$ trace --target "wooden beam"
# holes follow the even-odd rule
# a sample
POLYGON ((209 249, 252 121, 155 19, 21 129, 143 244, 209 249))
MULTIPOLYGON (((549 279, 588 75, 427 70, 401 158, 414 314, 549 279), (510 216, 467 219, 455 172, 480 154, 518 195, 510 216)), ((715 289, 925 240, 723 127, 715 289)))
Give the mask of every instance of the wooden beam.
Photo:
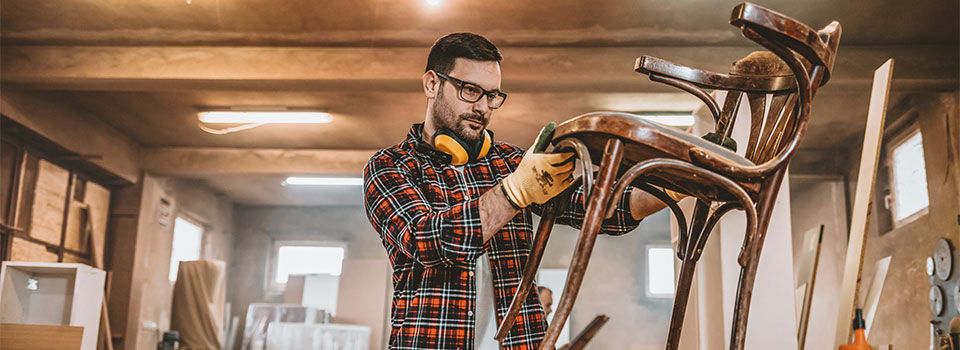
POLYGON ((377 150, 319 150, 271 149, 208 148, 147 148, 142 151, 140 162, 145 172, 160 175, 194 177, 237 174, 244 175, 267 174, 314 174, 359 176, 362 172, 363 166, 377 150))
POLYGON ((863 255, 868 225, 868 217, 871 204, 878 162, 880 155, 888 95, 890 88, 894 59, 889 59, 875 71, 859 170, 854 205, 852 214, 841 289, 836 337, 836 346, 849 343, 852 330, 851 323, 858 298, 863 262, 863 255))
MULTIPOLYGON (((9 88, 142 91, 197 89, 255 89, 339 90, 352 88, 367 91, 418 91, 428 49, 419 47, 388 47, 372 48, 338 47, 124 46, 15 46, 5 46, 1 53, 0 80, 9 88)), ((560 48, 552 47, 507 47, 502 50, 505 58, 502 64, 504 87, 511 91, 593 91, 597 90, 641 92, 662 91, 665 87, 651 82, 631 70, 637 56, 650 55, 712 71, 726 71, 732 59, 761 48, 750 45, 737 46, 657 46, 560 48)), ((898 79, 908 81, 915 88, 957 86, 956 52, 946 46, 897 47, 854 46, 844 48, 838 60, 832 84, 866 84, 869 80, 863 79, 874 65, 887 57, 901 57, 908 61, 926 63, 905 68, 898 79)))

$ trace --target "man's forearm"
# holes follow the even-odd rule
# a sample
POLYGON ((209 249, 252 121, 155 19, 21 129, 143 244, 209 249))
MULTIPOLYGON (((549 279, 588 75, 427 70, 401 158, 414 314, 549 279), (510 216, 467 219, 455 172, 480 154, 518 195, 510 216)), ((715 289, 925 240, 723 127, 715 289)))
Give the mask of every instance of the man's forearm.
MULTIPOLYGON (((661 210, 667 206, 664 203, 652 195, 644 191, 635 188, 631 193, 630 202, 630 210, 633 218, 639 220, 644 218, 661 210)), ((481 217, 482 215, 482 206, 481 208, 481 217)))
POLYGON ((488 190, 480 197, 479 202, 480 217, 482 228, 481 230, 484 243, 488 240, 516 215, 518 210, 508 201, 499 185, 496 185, 488 190))

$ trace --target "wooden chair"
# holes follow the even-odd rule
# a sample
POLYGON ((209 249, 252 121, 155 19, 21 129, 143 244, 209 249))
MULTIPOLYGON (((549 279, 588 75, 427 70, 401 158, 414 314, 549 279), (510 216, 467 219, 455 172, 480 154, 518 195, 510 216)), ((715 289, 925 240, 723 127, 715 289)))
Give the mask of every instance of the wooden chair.
MULTIPOLYGON (((751 115, 749 139, 744 156, 701 138, 624 113, 604 112, 591 113, 571 119, 558 126, 554 138, 555 149, 574 149, 584 169, 592 169, 593 159, 600 159, 595 181, 588 175, 583 179, 587 201, 585 218, 561 298, 540 349, 553 349, 578 293, 602 220, 613 213, 612 205, 629 185, 650 193, 665 203, 677 217, 680 229, 677 256, 682 262, 666 349, 677 349, 694 269, 711 231, 722 216, 734 209, 746 211, 747 227, 738 260, 741 270, 733 320, 730 349, 743 350, 751 297, 759 259, 774 203, 789 162, 806 129, 814 93, 829 79, 841 32, 840 24, 834 21, 819 32, 784 15, 751 3, 743 3, 733 8, 730 23, 740 28, 744 36, 770 51, 752 54, 734 64, 730 74, 714 73, 675 64, 654 57, 640 56, 634 69, 655 81, 682 89, 701 99, 713 115, 716 135, 729 137, 745 94, 751 115), (698 198, 689 225, 681 209, 659 188, 665 188, 698 198), (722 105, 703 89, 726 92, 722 105)), ((514 300, 496 337, 502 340, 513 324, 523 300, 529 293, 557 212, 565 205, 557 200, 547 204, 514 300)))

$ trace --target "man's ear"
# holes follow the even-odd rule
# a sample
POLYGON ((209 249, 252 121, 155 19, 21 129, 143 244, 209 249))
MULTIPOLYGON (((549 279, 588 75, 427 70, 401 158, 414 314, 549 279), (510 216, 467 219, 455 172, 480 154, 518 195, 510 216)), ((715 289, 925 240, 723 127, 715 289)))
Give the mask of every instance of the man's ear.
POLYGON ((440 80, 436 74, 432 70, 424 73, 422 78, 423 82, 423 87, 425 95, 429 99, 436 98, 439 92, 440 80))

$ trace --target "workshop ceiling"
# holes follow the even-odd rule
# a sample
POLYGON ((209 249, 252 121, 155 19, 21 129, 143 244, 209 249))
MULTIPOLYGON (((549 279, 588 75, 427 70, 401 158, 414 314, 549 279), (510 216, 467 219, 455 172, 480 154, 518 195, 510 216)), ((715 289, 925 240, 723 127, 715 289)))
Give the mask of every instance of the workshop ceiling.
MULTIPOLYGON (((63 104, 109 124, 144 147, 145 151, 174 148, 190 152, 210 149, 371 150, 399 142, 411 123, 422 121, 426 105, 419 82, 430 44, 446 32, 469 31, 484 34, 502 49, 503 89, 511 94, 506 105, 495 113, 491 127, 500 139, 526 146, 545 121, 560 121, 593 110, 691 110, 698 104, 694 98, 653 83, 631 70, 636 56, 647 54, 714 71, 725 71, 731 62, 758 48, 726 22, 736 1, 557 1, 367 0, 337 1, 293 0, 106 0, 90 1, 4 0, 0 5, 0 84, 10 100, 24 95, 63 104), (311 126, 266 126, 227 135, 212 135, 198 129, 196 112, 209 107, 254 106, 316 107, 334 114, 334 123, 311 126)), ((834 77, 815 99, 812 120, 801 150, 848 149, 864 128, 872 71, 889 57, 896 59, 891 107, 910 93, 957 90, 960 34, 958 1, 950 0, 912 2, 884 0, 867 3, 836 0, 796 1, 777 0, 759 3, 819 28, 836 19, 844 28, 834 77)), ((271 189, 287 170, 281 167, 256 175, 213 169, 177 175, 204 179, 242 204, 321 205, 339 197, 282 194, 271 189)), ((341 173, 318 166, 312 173, 341 173)))

